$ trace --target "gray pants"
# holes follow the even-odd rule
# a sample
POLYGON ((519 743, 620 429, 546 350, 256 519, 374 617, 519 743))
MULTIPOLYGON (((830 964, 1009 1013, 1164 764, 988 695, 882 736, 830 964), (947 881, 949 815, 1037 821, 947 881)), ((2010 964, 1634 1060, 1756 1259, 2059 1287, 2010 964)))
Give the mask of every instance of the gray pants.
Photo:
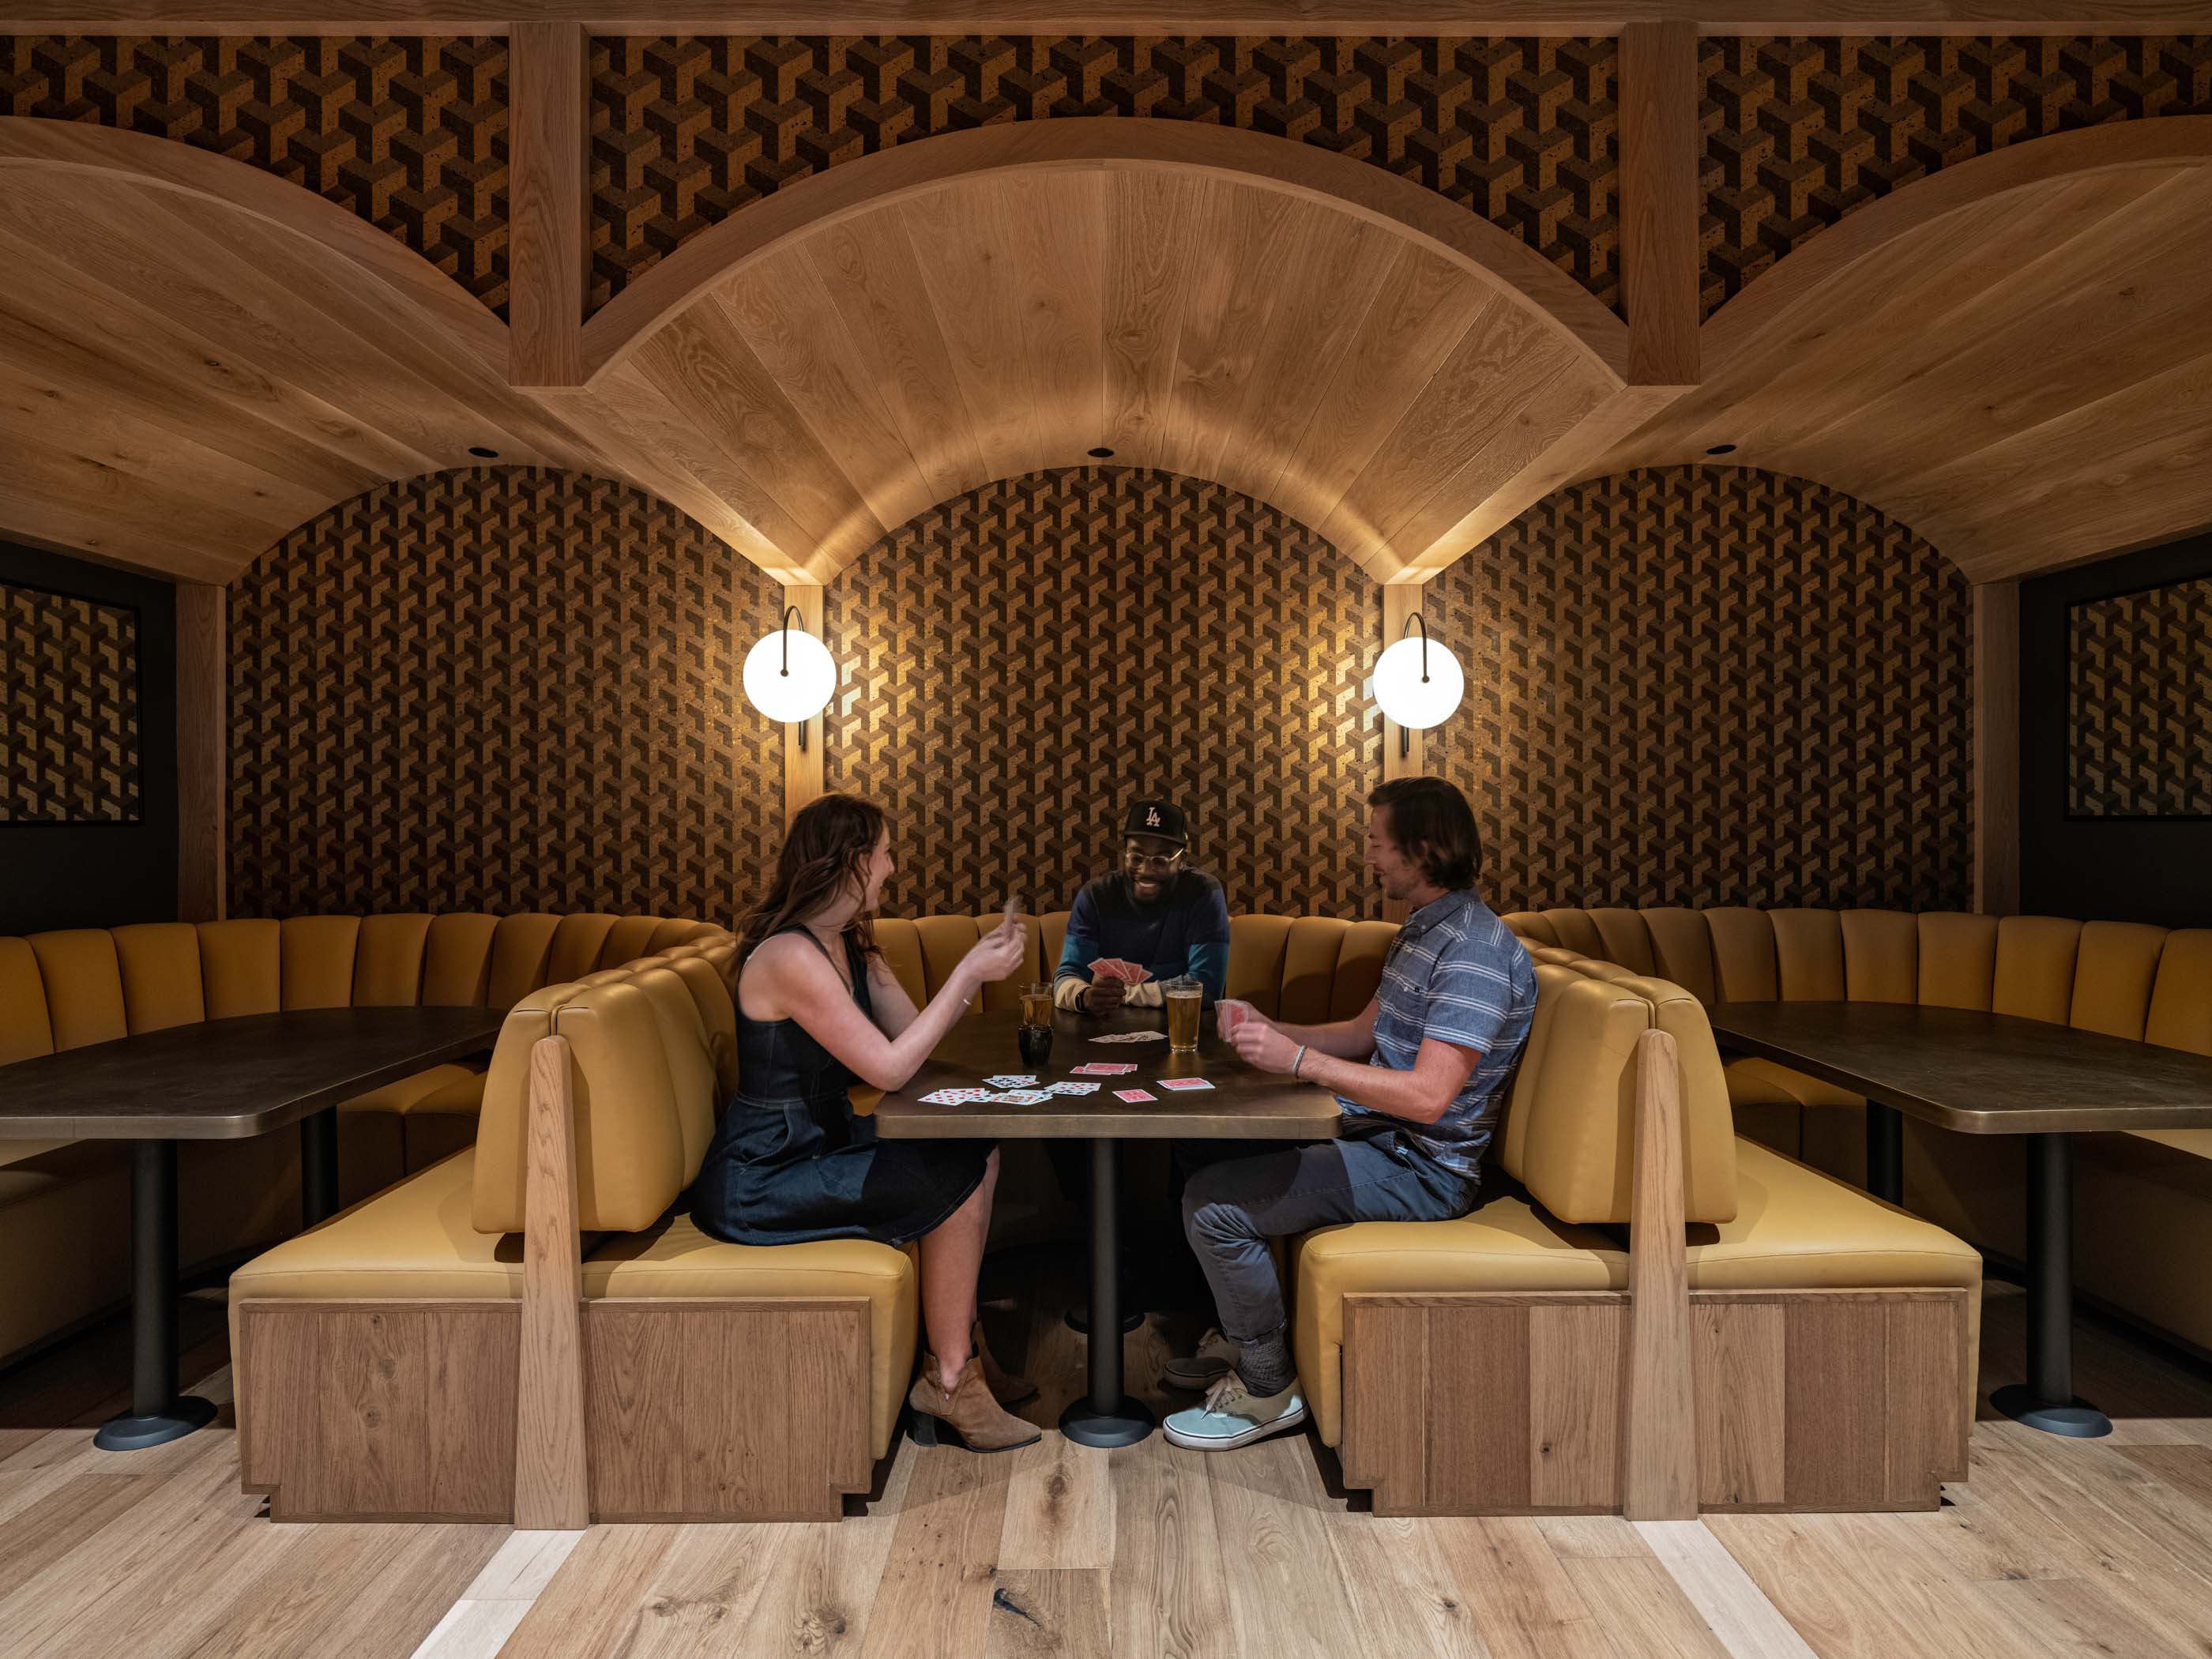
POLYGON ((1421 1221, 1455 1218, 1474 1207, 1475 1183, 1441 1169, 1389 1132, 1371 1138, 1304 1143, 1225 1141, 1177 1142, 1178 1160, 1188 1169, 1197 1165, 1183 1189, 1185 1232, 1210 1283, 1223 1334, 1241 1343, 1258 1343, 1279 1334, 1286 1322, 1282 1288, 1267 1241, 1329 1224, 1363 1220, 1421 1221))

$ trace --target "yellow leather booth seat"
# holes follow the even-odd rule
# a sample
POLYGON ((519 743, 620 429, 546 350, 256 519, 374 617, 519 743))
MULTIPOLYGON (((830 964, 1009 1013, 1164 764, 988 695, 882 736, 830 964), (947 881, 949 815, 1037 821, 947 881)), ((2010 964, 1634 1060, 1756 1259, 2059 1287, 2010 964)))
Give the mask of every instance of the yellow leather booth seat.
MULTIPOLYGON (((1540 960, 1594 959, 1675 979, 1703 1000, 1876 1000, 1987 1010, 2212 1056, 2212 932, 2043 916, 1735 908, 1517 912, 1504 918, 1540 960)), ((2197 1267, 2212 1246, 2212 1130, 2076 1136, 2077 1286, 2197 1346, 2212 1350, 2212 1278, 2197 1267)), ((1956 1134, 1908 1119, 1905 1126, 1905 1199, 1910 1208, 1985 1247, 2018 1258, 2025 1255, 2024 1164, 2015 1139, 1956 1134)), ((1743 1058, 1726 1068, 1739 1131, 1856 1185, 1865 1179, 1863 1099, 1774 1062, 1743 1058)))
MULTIPOLYGON (((726 939, 724 929, 696 921, 605 915, 454 915, 314 916, 198 924, 162 923, 0 938, 0 1065, 200 1020, 325 1006, 416 1005, 503 1006, 547 983, 688 940, 726 939)), ((0 1358, 19 1350, 120 1299, 127 1291, 128 1180, 122 1143, 0 1140, 0 1255, 18 1267, 0 1293, 0 1358)), ((343 1195, 356 1199, 471 1144, 484 1080, 476 1070, 453 1065, 434 1067, 341 1104, 338 1114, 343 1195)), ((180 1259, 196 1265, 284 1236, 299 1219, 296 1136, 280 1134, 234 1142, 184 1144, 180 1158, 180 1259)))
POLYGON ((1325 1444, 1341 1443, 1343 1299, 1347 1293, 1619 1291, 1627 1288, 1633 1116, 1626 1077, 1637 1037, 1656 1028, 1675 1037, 1682 1094, 1687 1274, 1691 1290, 1979 1286, 1979 1255, 1942 1230, 1734 1133, 1720 1059, 1700 1005, 1680 988, 1652 976, 1606 971, 1607 964, 1538 963, 1538 1009, 1485 1177, 1497 1190, 1467 1217, 1440 1223, 1356 1223, 1306 1235, 1296 1253, 1293 1338, 1300 1374, 1325 1444))
POLYGON ((735 1088, 734 1013, 728 981, 734 947, 726 939, 684 946, 526 995, 507 1017, 486 1080, 477 1145, 253 1260, 231 1276, 231 1305, 261 1297, 328 1300, 518 1298, 521 1294, 520 1231, 526 1219, 524 1157, 532 1048, 545 1036, 562 1036, 572 1050, 578 1221, 584 1242, 583 1285, 586 1299, 866 1297, 869 1306, 869 1428, 874 1456, 887 1452, 915 1358, 919 1319, 918 1271, 908 1251, 860 1239, 766 1247, 732 1244, 700 1233, 678 1202, 702 1163, 720 1105, 735 1088))
MULTIPOLYGON (((1319 1023, 1355 1016, 1374 994, 1396 924, 1327 917, 1247 915, 1232 916, 1226 995, 1249 1001, 1264 1013, 1295 1023, 1319 1023)), ((933 915, 914 919, 879 918, 875 924, 877 940, 901 983, 919 1006, 943 986, 963 956, 1001 921, 1000 913, 983 915, 933 915)), ((1004 981, 989 985, 971 1012, 1016 1006, 1023 981, 1049 980, 1061 957, 1069 912, 1024 917, 1029 944, 1023 967, 1004 981)))

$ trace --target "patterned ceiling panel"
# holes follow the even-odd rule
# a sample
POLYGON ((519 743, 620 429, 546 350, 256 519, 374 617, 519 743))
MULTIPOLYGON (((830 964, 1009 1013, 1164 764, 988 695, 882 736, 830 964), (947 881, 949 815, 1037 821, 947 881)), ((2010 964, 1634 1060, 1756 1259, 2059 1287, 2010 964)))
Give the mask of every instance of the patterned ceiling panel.
POLYGON ((1224 125, 1296 139, 1372 163, 1437 191, 1528 242, 1609 305, 1619 305, 1616 45, 1610 40, 1093 37, 605 38, 592 42, 592 307, 597 307, 688 238, 792 181, 909 140, 997 123, 1073 116, 1127 116, 1224 125))
POLYGON ((876 799, 891 811, 899 868, 884 900, 890 914, 982 913, 1016 892, 1036 911, 1065 908, 1085 880, 1109 865, 1125 802, 1144 793, 1175 798, 1191 814, 1194 861, 1222 880, 1232 911, 1374 915, 1378 900, 1361 871, 1365 796, 1381 776, 1379 719, 1364 688, 1381 637, 1381 588, 1346 557, 1285 514, 1222 486, 1158 471, 1096 466, 1041 472, 988 486, 923 514, 873 545, 825 592, 825 630, 842 665, 842 689, 829 714, 824 754, 827 787, 876 799))
POLYGON ((1773 263, 1849 213, 1942 167, 2036 137, 2124 119, 2212 112, 2212 34, 2180 37, 2074 37, 1786 39, 1710 36, 1702 44, 1704 153, 1704 310, 1708 315, 1773 263))
POLYGON ((368 910, 623 911, 726 920, 781 839, 783 732, 754 712, 738 689, 744 652, 775 623, 779 590, 752 566, 676 509, 628 486, 541 468, 489 467, 430 475, 373 490, 301 526, 231 586, 230 895, 239 915, 368 910))
POLYGON ((2075 605, 2069 617, 2067 781, 2069 816, 2092 817, 2212 817, 2212 576, 2075 605))
POLYGON ((0 824, 137 823, 142 817, 138 617, 132 609, 10 585, 0 585, 0 824))
POLYGON ((423 255, 504 318, 507 301, 507 46, 503 38, 20 37, 0 37, 0 112, 125 128, 190 143, 270 171, 349 209, 423 255))
POLYGON ((1428 739, 1431 768, 1463 787, 1475 804, 1487 851, 1486 882, 1501 908, 1685 905, 1966 907, 1969 897, 1971 847, 1970 620, 1967 585, 1933 548, 1873 508, 1807 481, 1732 467, 1643 470, 1559 490, 1428 584, 1425 620, 1468 666, 1468 702, 1428 739))

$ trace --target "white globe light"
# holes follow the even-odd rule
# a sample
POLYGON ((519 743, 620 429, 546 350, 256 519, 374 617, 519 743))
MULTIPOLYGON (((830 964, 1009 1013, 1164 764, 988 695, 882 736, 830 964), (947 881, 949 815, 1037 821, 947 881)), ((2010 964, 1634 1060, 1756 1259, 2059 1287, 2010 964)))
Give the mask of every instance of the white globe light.
POLYGON ((1427 678, 1424 683, 1424 639, 1415 635, 1403 638, 1388 647, 1376 663, 1373 678, 1375 696, 1386 715, 1401 727, 1419 731, 1438 725, 1455 710, 1462 697, 1464 681, 1462 667, 1449 649, 1431 640, 1425 642, 1427 678))
POLYGON ((820 712, 830 699, 836 678, 835 664, 824 643, 816 636, 796 628, 770 633, 750 648, 743 666, 742 681, 746 697, 770 720, 786 723, 804 722, 820 712))

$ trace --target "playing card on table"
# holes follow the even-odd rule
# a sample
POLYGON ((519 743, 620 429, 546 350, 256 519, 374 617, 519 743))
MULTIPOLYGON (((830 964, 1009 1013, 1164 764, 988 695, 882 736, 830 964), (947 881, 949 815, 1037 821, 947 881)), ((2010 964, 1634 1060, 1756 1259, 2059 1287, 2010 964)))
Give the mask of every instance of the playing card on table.
POLYGON ((1096 1080, 1067 1080, 1047 1085, 1046 1093, 1055 1096, 1086 1096, 1096 1092, 1102 1085, 1096 1080))
POLYGON ((1157 1079, 1158 1087, 1177 1092, 1212 1090, 1214 1086, 1209 1080, 1200 1078, 1157 1079))
POLYGON ((1035 1074, 1001 1074, 984 1079, 986 1087, 994 1090, 1024 1088, 1035 1086, 1039 1080, 1035 1074))
POLYGON ((969 1103, 991 1098, 990 1091, 980 1088, 948 1088, 936 1091, 921 1097, 923 1103, 943 1104, 969 1103))
POLYGON ((1093 1042, 1109 1044, 1139 1044, 1165 1040, 1165 1033, 1152 1030, 1134 1030, 1100 1035, 1091 1039, 1093 1042))
POLYGON ((991 1097, 991 1103, 994 1105, 1031 1105, 1042 1103, 1052 1097, 1051 1091, 1037 1089, 1018 1089, 1000 1093, 991 1097))
POLYGON ((1077 1076, 1115 1076, 1133 1072, 1136 1068, 1133 1063, 1101 1061, 1089 1063, 1072 1068, 1072 1074, 1077 1076))
POLYGON ((1157 1097, 1142 1088, 1128 1088, 1114 1091, 1116 1098, 1125 1103, 1156 1102, 1157 1097))

